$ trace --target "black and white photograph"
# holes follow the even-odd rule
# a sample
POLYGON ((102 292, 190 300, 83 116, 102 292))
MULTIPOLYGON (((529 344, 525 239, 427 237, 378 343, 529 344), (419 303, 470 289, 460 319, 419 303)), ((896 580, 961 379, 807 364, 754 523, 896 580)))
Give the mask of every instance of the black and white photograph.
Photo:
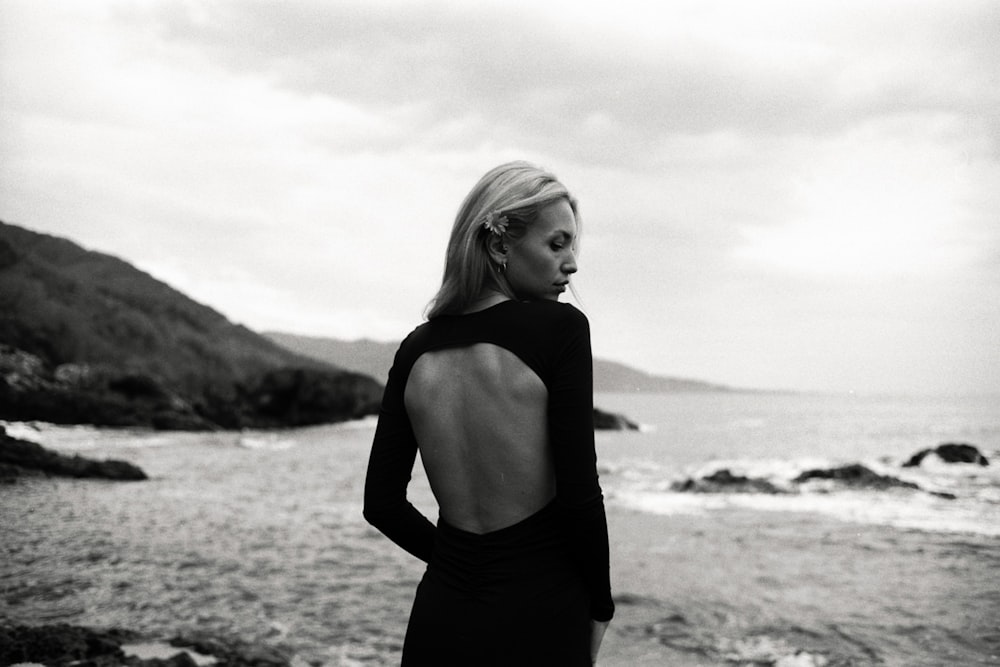
POLYGON ((85 0, 0 0, 0 667, 360 667, 390 665, 673 667, 969 667, 1000 664, 1000 8, 995 0, 85 0))

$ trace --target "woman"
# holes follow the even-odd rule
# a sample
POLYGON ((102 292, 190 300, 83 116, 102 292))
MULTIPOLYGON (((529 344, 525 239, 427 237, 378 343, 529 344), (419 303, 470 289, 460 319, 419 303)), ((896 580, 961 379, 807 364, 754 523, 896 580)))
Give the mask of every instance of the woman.
POLYGON ((579 226, 576 201, 554 176, 525 162, 512 162, 489 171, 469 193, 459 211, 449 240, 443 283, 428 312, 428 319, 401 343, 388 378, 370 458, 365 487, 365 518, 401 547, 429 564, 416 593, 403 648, 403 665, 592 665, 614 608, 610 593, 607 524, 596 468, 593 426, 592 363, 588 321, 576 308, 557 302, 575 271, 579 226), (436 528, 407 501, 406 489, 418 449, 440 512, 436 528))

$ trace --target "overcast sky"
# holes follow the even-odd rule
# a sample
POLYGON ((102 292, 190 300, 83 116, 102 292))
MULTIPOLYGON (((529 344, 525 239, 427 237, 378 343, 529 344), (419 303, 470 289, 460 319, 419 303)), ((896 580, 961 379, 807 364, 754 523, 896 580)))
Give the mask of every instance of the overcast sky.
POLYGON ((334 337, 398 340, 416 325, 439 283, 448 233, 461 198, 486 170, 509 159, 526 158, 553 170, 580 198, 584 232, 577 287, 592 324, 595 354, 657 373, 749 387, 871 392, 1000 392, 1000 1, 605 2, 153 1, 4 0, 0 13, 0 219, 121 257, 249 328, 334 337))

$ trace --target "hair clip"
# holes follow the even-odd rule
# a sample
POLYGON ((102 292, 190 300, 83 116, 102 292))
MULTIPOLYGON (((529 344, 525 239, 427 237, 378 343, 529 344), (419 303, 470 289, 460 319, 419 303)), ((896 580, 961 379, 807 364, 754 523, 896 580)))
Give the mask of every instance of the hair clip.
POLYGON ((485 214, 483 225, 485 229, 498 236, 500 236, 506 232, 508 224, 508 219, 498 211, 492 211, 485 214))

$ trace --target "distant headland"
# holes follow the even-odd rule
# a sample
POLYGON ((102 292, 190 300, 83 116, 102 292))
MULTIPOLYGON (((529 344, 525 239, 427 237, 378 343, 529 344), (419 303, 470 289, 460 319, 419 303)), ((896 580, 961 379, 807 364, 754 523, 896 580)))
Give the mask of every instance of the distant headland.
MULTIPOLYGON (((285 348, 302 355, 331 363, 343 368, 368 375, 385 382, 398 342, 383 342, 366 339, 354 340, 304 336, 280 332, 263 332, 264 336, 285 348)), ((722 385, 696 380, 653 375, 618 362, 594 358, 594 391, 600 393, 634 392, 643 393, 703 392, 727 392, 738 390, 722 385)))

